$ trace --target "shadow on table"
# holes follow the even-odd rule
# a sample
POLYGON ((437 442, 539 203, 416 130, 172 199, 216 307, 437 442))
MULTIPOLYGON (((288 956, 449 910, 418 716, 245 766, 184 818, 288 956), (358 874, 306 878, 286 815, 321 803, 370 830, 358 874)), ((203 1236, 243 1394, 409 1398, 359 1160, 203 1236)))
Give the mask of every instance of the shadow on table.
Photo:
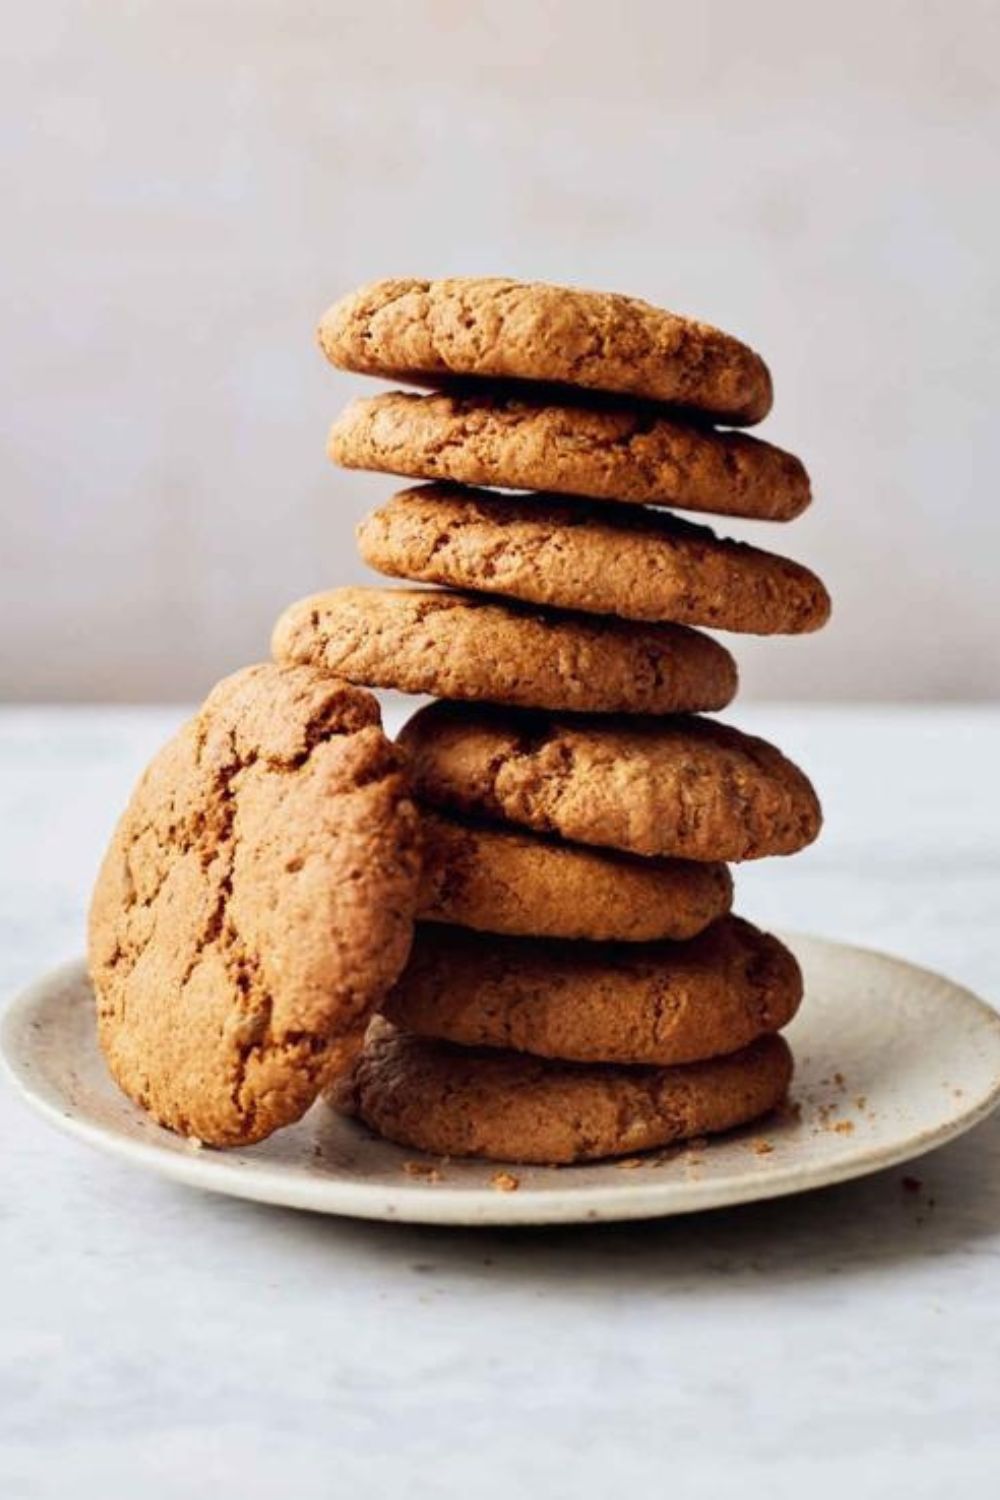
POLYGON ((1000 1112, 963 1138, 917 1161, 850 1183, 782 1199, 692 1215, 624 1224, 507 1229, 452 1229, 328 1218, 243 1204, 239 1210, 248 1215, 280 1215, 288 1248, 315 1253, 322 1244, 365 1257, 373 1266, 435 1278, 468 1275, 498 1281, 530 1278, 536 1288, 550 1277, 564 1287, 568 1279, 583 1289, 591 1275, 606 1287, 609 1268, 625 1282, 669 1278, 678 1288, 701 1281, 706 1269, 736 1278, 795 1282, 858 1270, 890 1270, 899 1263, 951 1253, 1000 1230, 1000 1112))

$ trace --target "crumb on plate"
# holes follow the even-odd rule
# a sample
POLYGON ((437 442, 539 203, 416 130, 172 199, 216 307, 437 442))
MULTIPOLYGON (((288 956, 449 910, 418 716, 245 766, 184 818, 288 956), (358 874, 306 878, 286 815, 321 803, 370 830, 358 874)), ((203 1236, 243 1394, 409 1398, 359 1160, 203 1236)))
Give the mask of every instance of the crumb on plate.
POLYGON ((441 1172, 433 1163, 416 1160, 408 1160, 403 1165, 403 1170, 409 1176, 417 1178, 433 1183, 441 1181, 441 1172))
POLYGON ((494 1190, 502 1192, 516 1192, 520 1186, 520 1178, 507 1171, 498 1171, 490 1178, 490 1185, 494 1190))

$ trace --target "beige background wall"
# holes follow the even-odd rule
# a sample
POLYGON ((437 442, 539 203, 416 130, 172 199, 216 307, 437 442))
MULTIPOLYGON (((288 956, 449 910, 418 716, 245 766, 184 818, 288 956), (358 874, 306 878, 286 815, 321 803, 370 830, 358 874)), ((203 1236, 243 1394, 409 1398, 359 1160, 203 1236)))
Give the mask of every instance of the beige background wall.
POLYGON ((363 574, 352 553, 352 524, 393 482, 335 473, 323 457, 326 424, 357 383, 326 370, 311 342, 322 306, 357 281, 388 273, 502 272, 625 289, 717 321, 760 346, 775 370, 778 404, 762 433, 800 452, 813 471, 817 502, 793 527, 742 529, 821 568, 836 595, 836 621, 821 638, 743 645, 745 690, 763 697, 993 697, 998 690, 998 498, 1000 6, 975 0, 712 3, 312 3, 301 0, 174 0, 148 4, 36 0, 6 14, 0 132, 3 145, 0 680, 8 698, 172 698, 193 696, 224 671, 265 651, 270 620, 288 597, 363 574))

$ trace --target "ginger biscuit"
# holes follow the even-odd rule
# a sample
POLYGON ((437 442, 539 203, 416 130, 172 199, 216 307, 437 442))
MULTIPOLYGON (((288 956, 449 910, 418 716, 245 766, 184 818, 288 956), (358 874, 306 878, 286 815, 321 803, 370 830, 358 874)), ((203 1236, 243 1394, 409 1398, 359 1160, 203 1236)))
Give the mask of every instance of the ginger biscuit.
POLYGON ((734 1128, 767 1114, 785 1098, 792 1071, 791 1053, 780 1035, 765 1035, 742 1051, 712 1060, 665 1068, 557 1062, 520 1053, 467 1049, 406 1034, 376 1017, 353 1078, 353 1108, 372 1129, 399 1145, 440 1155, 539 1164, 565 1164, 623 1156, 734 1128))
POLYGON ((808 778, 772 745, 715 721, 687 715, 661 719, 591 718, 492 710, 434 703, 418 711, 403 728, 399 740, 408 753, 416 794, 429 805, 469 816, 506 821, 577 842, 607 846, 636 854, 716 861, 735 861, 796 852, 817 837, 821 823, 821 808, 808 778))
POLYGON ((558 493, 643 505, 660 505, 767 520, 791 520, 810 504, 810 484, 804 466, 792 454, 745 434, 717 431, 664 414, 662 410, 628 405, 536 400, 502 393, 421 395, 393 392, 353 401, 332 426, 328 443, 329 458, 343 467, 381 471, 419 479, 558 493))
POLYGON ((371 1012, 401 970, 409 949, 419 881, 419 823, 396 748, 383 736, 373 696, 306 667, 281 668, 268 664, 247 668, 218 684, 196 715, 151 762, 120 821, 98 876, 90 911, 89 956, 102 1049, 118 1085, 166 1127, 220 1147, 251 1143, 300 1117, 351 1056, 371 1012))
POLYGON ((485 936, 456 927, 418 926, 410 961, 382 1005, 382 1014, 404 1032, 473 1047, 502 1048, 566 1061, 661 1065, 688 1063, 738 1051, 762 1035, 783 1028, 794 1016, 802 997, 802 977, 794 956, 775 938, 730 915, 689 940, 637 944, 587 943, 537 938, 485 936))
POLYGON ((827 621, 831 603, 821 580, 801 564, 743 543, 717 538, 711 530, 660 511, 539 495, 517 497, 447 485, 429 485, 402 492, 367 517, 358 528, 359 550, 370 566, 389 576, 512 598, 530 604, 653 622, 668 622, 755 634, 802 633, 818 629, 827 621))
POLYGON ((487 932, 600 941, 641 942, 690 938, 730 910, 733 883, 725 864, 649 858, 548 838, 512 827, 473 822, 424 809, 423 816, 423 870, 418 917, 427 922, 442 922, 487 932))
POLYGON ((724 646, 684 626, 639 623, 539 610, 474 595, 419 589, 342 588, 302 600, 286 609, 274 630, 273 649, 276 661, 305 663, 364 685, 457 699, 576 711, 657 714, 722 707, 734 697, 737 681, 736 665, 724 646))
POLYGON ((364 286, 336 302, 319 322, 318 341, 327 358, 339 368, 368 375, 434 385, 459 377, 554 383, 685 406, 732 425, 749 425, 766 416, 772 401, 772 380, 761 357, 735 338, 707 324, 653 306, 634 297, 497 277, 430 280, 396 277, 364 286))

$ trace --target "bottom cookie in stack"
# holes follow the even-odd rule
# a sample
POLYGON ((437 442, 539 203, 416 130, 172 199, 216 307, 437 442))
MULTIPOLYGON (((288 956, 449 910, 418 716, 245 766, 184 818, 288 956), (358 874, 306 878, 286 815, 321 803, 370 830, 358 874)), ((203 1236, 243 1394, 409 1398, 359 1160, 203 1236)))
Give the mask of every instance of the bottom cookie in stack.
POLYGON ((382 1018, 373 1021, 353 1081, 353 1108, 369 1126, 391 1141, 442 1156, 473 1157, 528 1164, 561 1165, 624 1156, 737 1127, 768 1113, 784 1099, 792 1073, 791 1053, 780 1035, 767 1035, 735 1054, 677 1067, 584 1065, 547 1060, 516 1052, 469 1049, 404 1033, 382 1018))

